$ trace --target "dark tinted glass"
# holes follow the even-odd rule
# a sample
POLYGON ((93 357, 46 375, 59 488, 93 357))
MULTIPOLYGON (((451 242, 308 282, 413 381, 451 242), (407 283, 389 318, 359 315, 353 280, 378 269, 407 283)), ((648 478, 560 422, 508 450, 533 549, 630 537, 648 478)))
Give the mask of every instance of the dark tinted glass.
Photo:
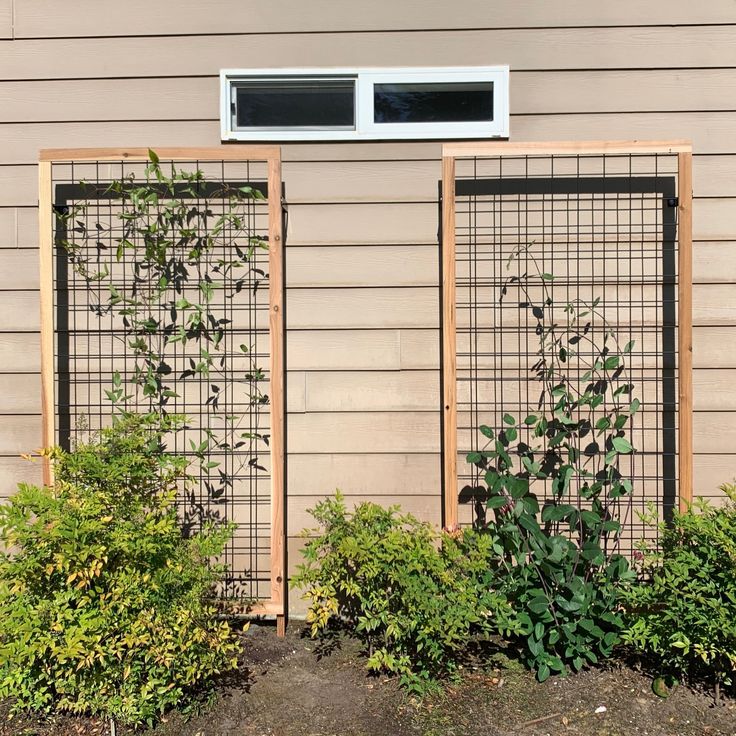
POLYGON ((493 121, 493 82, 450 83, 422 83, 378 84, 374 85, 374 119, 376 123, 431 123, 493 121))
POLYGON ((245 82, 236 85, 236 127, 355 127, 354 80, 323 81, 306 80, 302 81, 245 82))

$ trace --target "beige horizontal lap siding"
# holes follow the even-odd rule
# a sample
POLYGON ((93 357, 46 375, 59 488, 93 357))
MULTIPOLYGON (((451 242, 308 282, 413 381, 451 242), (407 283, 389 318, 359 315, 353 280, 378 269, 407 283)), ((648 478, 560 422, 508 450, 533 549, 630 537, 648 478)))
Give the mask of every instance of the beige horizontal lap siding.
MULTIPOLYGON (((585 71, 511 71, 511 104, 514 115, 625 112, 703 111, 724 109, 723 90, 736 88, 736 69, 706 69, 696 70, 663 69, 659 70, 601 70, 594 77, 585 71), (690 94, 683 94, 684 89, 692 90, 690 94)), ((215 117, 218 109, 219 79, 215 74, 205 76, 120 79, 86 79, 59 81, 45 80, 0 82, 0 90, 4 103, 0 111, 0 122, 35 122, 48 119, 50 109, 54 111, 54 122, 116 121, 123 120, 155 121, 171 119, 178 111, 187 111, 191 119, 201 120, 215 117), (76 102, 73 106, 64 104, 70 97, 76 102)))
POLYGON ((0 39, 11 39, 13 36, 13 0, 0 0, 0 39))
MULTIPOLYGON (((249 66, 439 66, 507 64, 517 71, 535 70, 670 69, 721 68, 736 67, 736 50, 733 43, 733 25, 720 24, 699 26, 581 27, 531 29, 456 30, 294 34, 284 33, 278 28, 268 34, 192 35, 162 37, 116 36, 97 38, 43 38, 0 44, 0 80, 26 80, 212 76, 222 68, 241 68, 249 66)), ((171 119, 191 118, 192 112, 185 109, 171 119)))
MULTIPOLYGON (((694 320, 695 488, 716 498, 718 485, 736 473, 736 138, 736 3, 731 0, 610 3, 462 0, 452 5, 436 0, 370 3, 271 3, 176 0, 114 4, 75 0, 61 14, 52 0, 17 1, 0 0, 0 324, 0 370, 5 390, 0 398, 0 495, 7 494, 17 480, 39 478, 17 455, 39 444, 38 350, 37 153, 47 147, 209 146, 219 143, 219 69, 244 66, 511 65, 511 136, 515 140, 691 138, 694 149, 694 320)), ((286 273, 289 529, 292 558, 302 543, 293 536, 310 521, 306 510, 339 486, 351 504, 363 499, 400 505, 426 520, 439 521, 439 271, 437 199, 441 149, 440 142, 285 145, 283 172, 289 206, 286 273)))
MULTIPOLYGON (((511 135, 515 140, 623 139, 652 139, 666 130, 671 138, 691 138, 698 154, 722 155, 731 154, 736 146, 736 111, 620 113, 553 115, 540 114, 511 116, 511 135)), ((174 120, 169 121, 102 121, 47 123, 5 123, 0 126, 0 159, 4 165, 32 163, 40 146, 63 147, 65 142, 74 147, 104 147, 111 139, 119 146, 146 146, 150 147, 202 145, 203 139, 213 145, 218 143, 220 131, 219 122, 215 120, 174 120)), ((440 155, 438 144, 419 142, 410 146, 394 143, 375 143, 296 146, 286 146, 285 161, 306 160, 347 161, 363 159, 430 159, 440 155)))
MULTIPOLYGON (((438 193, 437 148, 427 146, 426 153, 432 157, 422 160, 401 159, 361 161, 285 161, 284 166, 288 179, 288 197, 291 204, 313 204, 383 202, 413 203, 435 202, 438 193)), ((695 154, 693 167, 694 185, 699 195, 696 199, 736 197, 736 177, 734 171, 736 156, 695 154)), ((0 166, 0 206, 23 204, 33 206, 37 199, 36 163, 0 166)), ((733 84, 736 90, 736 75, 733 84)))
POLYGON ((327 0, 317 0, 306 5, 295 0, 272 5, 249 0, 236 6, 224 0, 210 0, 205 4, 190 0, 167 0, 153 4, 140 0, 129 0, 122 6, 104 6, 94 0, 76 0, 74 13, 57 14, 54 0, 36 0, 32 2, 18 2, 15 12, 15 37, 66 37, 123 35, 156 36, 164 32, 171 34, 310 32, 336 31, 341 32, 430 29, 458 29, 520 27, 619 26, 660 25, 665 20, 671 24, 729 23, 734 21, 733 3, 729 0, 712 0, 700 7, 686 0, 642 3, 637 0, 624 0, 613 5, 601 6, 576 0, 564 0, 548 5, 529 0, 495 4, 491 7, 482 0, 466 0, 450 9, 443 0, 404 0, 401 4, 388 0, 377 0, 369 4, 336 4, 327 0))

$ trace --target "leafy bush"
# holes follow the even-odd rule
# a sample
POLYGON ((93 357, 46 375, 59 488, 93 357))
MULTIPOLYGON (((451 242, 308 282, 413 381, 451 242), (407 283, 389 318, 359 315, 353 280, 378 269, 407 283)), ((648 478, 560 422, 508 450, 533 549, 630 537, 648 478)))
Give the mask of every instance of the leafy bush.
POLYGON ((52 488, 21 484, 17 493, 0 510, 0 548, 11 551, 0 554, 0 696, 14 698, 17 709, 55 709, 104 715, 131 724, 150 722, 164 710, 187 700, 194 687, 235 666, 239 647, 227 623, 216 620, 208 598, 221 570, 206 563, 210 557, 220 554, 232 530, 226 527, 212 528, 183 540, 174 506, 177 484, 182 482, 186 463, 161 451, 162 432, 153 419, 129 416, 73 451, 51 450, 56 478, 52 488))
POLYGON ((305 563, 301 565, 294 583, 306 590, 304 597, 310 602, 307 617, 314 637, 325 630, 331 620, 339 617, 366 643, 368 651, 367 667, 372 670, 398 673, 409 688, 421 692, 441 676, 453 673, 473 630, 487 632, 511 627, 509 608, 503 597, 492 589, 488 563, 493 541, 491 535, 480 535, 470 530, 453 535, 440 534, 410 515, 399 513, 397 507, 386 509, 371 503, 362 503, 350 514, 339 492, 336 498, 319 503, 311 513, 320 524, 319 536, 309 540, 304 551, 305 563))
POLYGON ((620 505, 628 503, 633 484, 620 472, 620 459, 635 450, 626 438, 627 424, 640 407, 624 374, 624 356, 632 351, 633 341, 621 349, 598 309, 598 298, 590 304, 578 301, 564 305, 565 322, 559 322, 549 288, 553 275, 539 272, 539 285, 530 289, 530 274, 509 277, 502 288, 501 300, 509 298, 513 284, 520 290, 519 309, 525 310, 539 340, 538 360, 532 368, 540 387, 539 411, 520 420, 506 413, 499 428, 479 427, 488 443, 466 456, 485 482, 484 504, 493 514, 482 513, 477 525, 495 538, 493 569, 515 611, 522 634, 522 657, 542 682, 553 673, 565 673, 570 666, 576 671, 611 654, 623 626, 618 589, 633 577, 625 558, 618 553, 620 505), (596 340, 596 323, 604 326, 602 339, 596 340))
POLYGON ((493 484, 490 490, 489 503, 497 515, 486 527, 497 537, 493 548, 498 554, 491 562, 500 587, 512 605, 519 628, 522 660, 544 681, 553 673, 564 674, 569 666, 576 670, 610 656, 623 626, 619 597, 622 586, 632 579, 626 559, 618 554, 606 555, 605 549, 609 532, 617 522, 608 521, 600 509, 586 509, 558 496, 540 510, 536 496, 529 490, 528 477, 490 470, 486 475, 493 484))
POLYGON ((630 611, 623 639, 642 653, 652 656, 658 661, 663 673, 684 676, 708 678, 715 683, 717 694, 721 684, 733 686, 736 669, 736 483, 722 486, 729 500, 723 507, 717 508, 704 499, 699 499, 685 512, 675 512, 672 524, 659 523, 661 551, 647 550, 641 565, 648 580, 630 591, 626 601, 630 611))

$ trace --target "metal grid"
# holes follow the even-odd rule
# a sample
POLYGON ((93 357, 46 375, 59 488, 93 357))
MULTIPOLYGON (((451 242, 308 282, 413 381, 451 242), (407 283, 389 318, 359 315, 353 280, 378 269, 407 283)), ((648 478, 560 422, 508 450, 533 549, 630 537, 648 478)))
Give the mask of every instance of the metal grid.
MULTIPOLYGON (((264 199, 237 198, 238 222, 228 222, 199 259, 172 248, 179 273, 179 283, 170 298, 149 303, 150 316, 159 326, 154 330, 165 366, 162 378, 176 393, 159 406, 142 396, 135 383, 135 361, 130 324, 118 309, 109 308, 109 284, 128 297, 142 298, 146 274, 141 271, 136 248, 119 248, 122 239, 134 237, 126 227, 127 195, 111 189, 112 181, 132 186, 145 178, 145 163, 123 160, 52 163, 51 173, 54 211, 55 357, 56 424, 58 441, 64 447, 109 423, 114 410, 108 396, 115 371, 120 374, 125 392, 133 396, 126 408, 141 411, 155 409, 187 417, 185 428, 169 437, 167 449, 190 458, 189 471, 195 480, 179 498, 179 511, 186 534, 208 521, 233 521, 238 525, 221 561, 229 566, 221 587, 224 595, 247 601, 268 599, 271 593, 271 461, 268 443, 273 421, 270 406, 269 265, 269 209, 267 199, 267 163, 244 161, 161 161, 163 171, 203 172, 203 182, 177 184, 174 196, 207 216, 191 218, 197 238, 205 236, 214 221, 232 206, 232 195, 245 185, 263 193, 264 199), (216 280, 209 302, 209 333, 222 335, 217 345, 192 338, 185 343, 168 343, 172 325, 185 324, 188 314, 175 303, 181 297, 196 302, 200 281, 206 277, 216 280), (205 348, 215 360, 210 372, 197 372, 205 348), (210 442, 203 459, 195 453, 210 431, 218 440, 210 442), (92 273, 109 273, 105 279, 89 279, 92 273), (228 268, 235 255, 242 265, 228 268)), ((161 190, 159 206, 152 211, 153 219, 171 197, 161 190)))
MULTIPOLYGON (((478 430, 482 423, 499 432, 506 412, 518 418, 539 412, 542 386, 534 375, 540 347, 532 305, 541 304, 549 321, 564 325, 566 304, 598 304, 587 319, 593 340, 610 328, 621 346, 634 341, 621 380, 629 381, 642 405, 628 429, 636 453, 621 459, 620 472, 633 481, 634 493, 621 501, 622 549, 630 549, 640 538, 657 536, 655 531, 642 523, 639 515, 652 502, 660 518, 666 518, 676 504, 677 472, 677 192, 678 158, 676 154, 576 155, 494 156, 458 160, 455 187, 455 234, 457 347, 456 370, 459 496, 461 520, 467 523, 483 515, 482 472, 464 460, 468 452, 481 449, 485 441, 478 430), (539 274, 551 274, 555 278, 547 281, 539 274)), ((584 349, 581 342, 577 357, 568 360, 568 377, 578 382, 599 345, 584 349)))

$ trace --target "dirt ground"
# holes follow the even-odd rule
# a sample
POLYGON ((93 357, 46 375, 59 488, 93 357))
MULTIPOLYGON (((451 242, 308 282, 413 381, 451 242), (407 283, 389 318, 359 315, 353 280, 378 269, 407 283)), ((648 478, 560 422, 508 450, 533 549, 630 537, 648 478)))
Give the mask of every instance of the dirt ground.
MULTIPOLYGON (((711 695, 678 686, 666 700, 653 695, 650 678, 621 664, 539 684, 518 664, 500 655, 487 667, 468 665, 461 683, 420 702, 401 693, 394 680, 369 676, 363 668, 358 645, 352 639, 340 639, 338 648, 330 653, 322 652, 316 642, 304 637, 301 626, 291 623, 286 639, 278 640, 272 627, 254 624, 244 636, 246 648, 241 673, 222 684, 214 701, 188 720, 174 713, 146 735, 154 736, 664 736, 736 735, 736 704, 733 700, 714 707, 711 695)), ((0 703, 0 736, 90 736, 110 733, 108 724, 95 719, 56 717, 43 721, 19 715, 8 721, 7 704, 0 703)), ((130 736, 132 731, 118 727, 117 736, 130 736)))

